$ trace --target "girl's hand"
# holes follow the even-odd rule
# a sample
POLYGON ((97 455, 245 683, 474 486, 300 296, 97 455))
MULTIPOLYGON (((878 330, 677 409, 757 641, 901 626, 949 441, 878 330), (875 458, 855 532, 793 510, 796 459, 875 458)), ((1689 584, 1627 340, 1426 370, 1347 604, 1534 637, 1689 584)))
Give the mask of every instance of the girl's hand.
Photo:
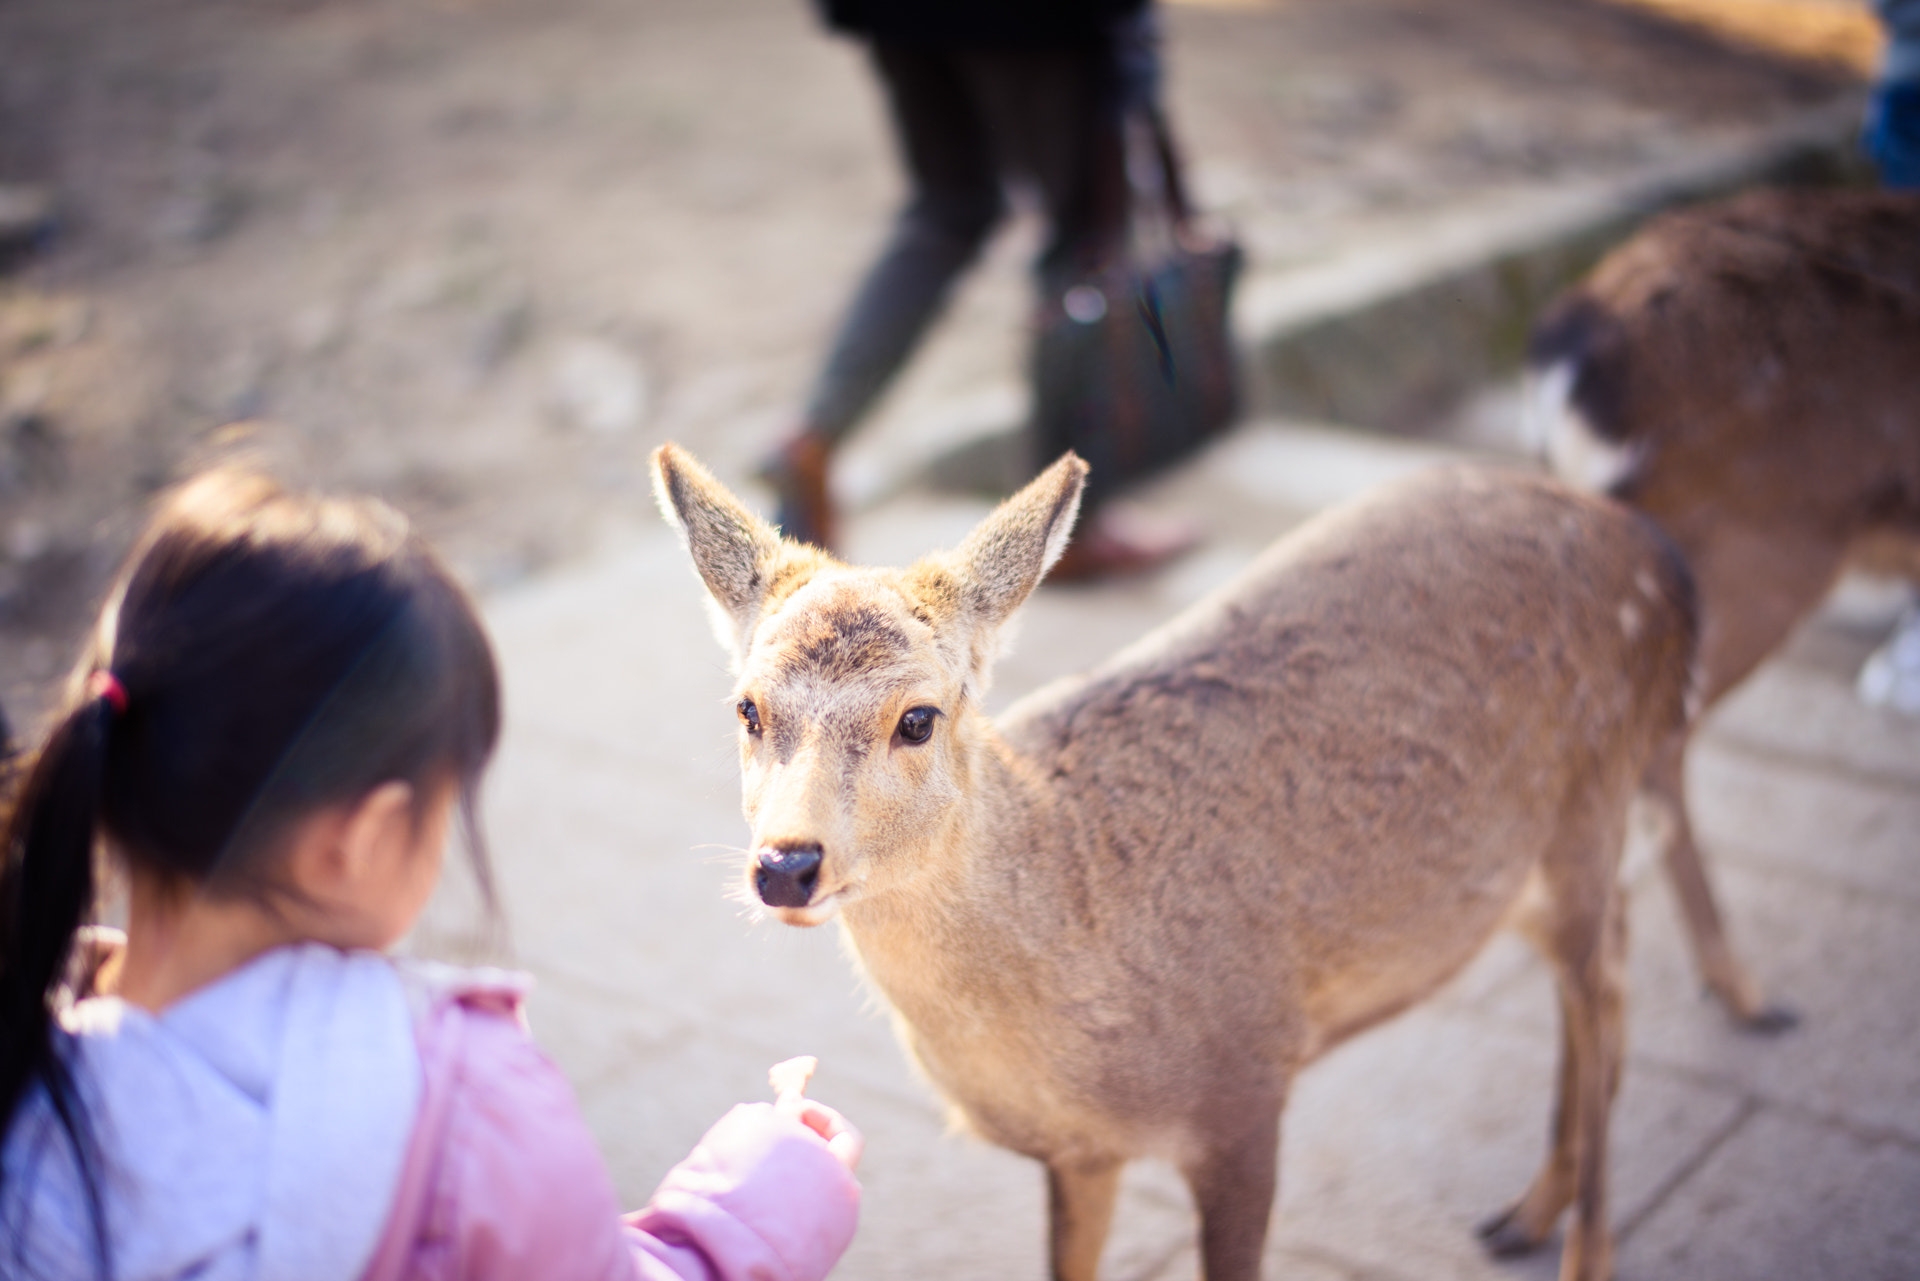
POLYGON ((823 1104, 800 1096, 785 1096, 776 1102, 776 1110, 799 1121, 825 1140, 830 1151, 850 1171, 856 1171, 864 1149, 864 1137, 839 1112, 823 1104))
POLYGON ((776 1093, 776 1110, 799 1121, 825 1140, 831 1152, 851 1171, 856 1170, 864 1147, 864 1137, 835 1110, 805 1098, 804 1091, 818 1065, 818 1059, 812 1056, 801 1056, 778 1063, 769 1071, 769 1080, 776 1093))

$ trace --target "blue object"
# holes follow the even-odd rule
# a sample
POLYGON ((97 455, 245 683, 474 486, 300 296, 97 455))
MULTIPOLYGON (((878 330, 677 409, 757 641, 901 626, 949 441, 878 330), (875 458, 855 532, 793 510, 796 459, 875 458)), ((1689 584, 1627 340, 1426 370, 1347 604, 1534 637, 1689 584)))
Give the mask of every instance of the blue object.
POLYGON ((1920 81, 1898 81, 1877 85, 1869 98, 1863 132, 1863 147, 1880 171, 1883 184, 1888 188, 1920 190, 1920 81))

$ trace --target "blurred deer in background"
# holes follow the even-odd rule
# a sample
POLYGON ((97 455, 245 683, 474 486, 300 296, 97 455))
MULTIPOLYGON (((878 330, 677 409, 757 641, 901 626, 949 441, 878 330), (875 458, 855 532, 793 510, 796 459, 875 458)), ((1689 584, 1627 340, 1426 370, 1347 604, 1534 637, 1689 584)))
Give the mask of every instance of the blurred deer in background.
POLYGON ((718 633, 735 660, 745 812, 753 829, 748 888, 781 921, 811 926, 839 916, 864 972, 892 1004, 904 1043, 971 1130, 1047 1166, 1054 1277, 1092 1281, 1127 1159, 1158 1156, 1182 1170, 1195 1199, 1208 1281, 1256 1278, 1275 1191, 1279 1118, 1294 1074, 1333 1046, 1421 1000, 1460 970, 1502 924, 1515 924, 1543 950, 1558 980, 1564 1040, 1550 1156, 1524 1197, 1482 1231, 1498 1253, 1538 1246, 1571 1204, 1561 1277, 1597 1281, 1612 1273, 1606 1178, 1608 1117, 1622 1064, 1624 923, 1617 871, 1629 802, 1656 751, 1683 731, 1695 640, 1687 571, 1664 538, 1637 514, 1538 477, 1446 469, 1319 517, 1279 543, 1232 584, 1088 674, 1050 684, 991 721, 981 706, 998 633, 1067 544, 1086 467, 1069 454, 994 512, 960 546, 902 570, 847 567, 815 548, 783 541, 684 453, 668 445, 655 454, 657 492, 712 596, 718 633))
MULTIPOLYGON (((1920 579, 1920 195, 1881 192, 1764 192, 1664 217, 1613 253, 1542 317, 1531 351, 1533 430, 1558 473, 1577 484, 1618 497, 1652 516, 1682 548, 1699 586, 1703 696, 1711 704, 1743 679, 1822 601, 1848 563, 1920 579)), ((1736 1018, 1765 1030, 1788 1026, 1793 1016, 1772 1005, 1731 949, 1686 816, 1683 737, 1658 762, 1649 782, 1675 818, 1666 858, 1705 980, 1736 1018)))

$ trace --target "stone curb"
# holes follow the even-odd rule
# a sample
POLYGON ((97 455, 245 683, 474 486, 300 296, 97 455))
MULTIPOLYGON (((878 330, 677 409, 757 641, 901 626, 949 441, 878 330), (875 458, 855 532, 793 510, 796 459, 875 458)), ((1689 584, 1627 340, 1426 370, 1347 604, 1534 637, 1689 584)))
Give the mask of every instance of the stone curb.
POLYGON ((1843 182, 1862 172, 1853 152, 1862 105, 1851 96, 1789 119, 1759 136, 1706 147, 1622 179, 1575 184, 1450 213, 1407 234, 1304 269, 1270 274, 1247 283, 1236 306, 1235 329, 1243 353, 1247 417, 1281 416, 1400 432, 1437 418, 1480 388, 1520 370, 1532 320, 1551 299, 1653 213, 1764 183, 1813 184, 1843 182))

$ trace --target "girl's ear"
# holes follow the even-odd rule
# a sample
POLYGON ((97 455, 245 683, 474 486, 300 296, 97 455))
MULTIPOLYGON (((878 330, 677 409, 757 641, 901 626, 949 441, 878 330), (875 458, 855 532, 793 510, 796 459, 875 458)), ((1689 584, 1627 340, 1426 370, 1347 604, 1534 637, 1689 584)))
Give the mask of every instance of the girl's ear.
POLYGON ((323 811, 301 825, 290 853, 287 869, 295 891, 307 900, 331 904, 351 895, 354 888, 378 864, 384 852, 403 852, 408 849, 415 829, 414 789, 406 782, 392 781, 379 785, 352 806, 339 810, 323 811))
POLYGON ((387 855, 405 855, 411 848, 418 824, 414 788, 406 782, 390 781, 377 786, 349 810, 338 841, 338 858, 349 883, 359 881, 387 855))

